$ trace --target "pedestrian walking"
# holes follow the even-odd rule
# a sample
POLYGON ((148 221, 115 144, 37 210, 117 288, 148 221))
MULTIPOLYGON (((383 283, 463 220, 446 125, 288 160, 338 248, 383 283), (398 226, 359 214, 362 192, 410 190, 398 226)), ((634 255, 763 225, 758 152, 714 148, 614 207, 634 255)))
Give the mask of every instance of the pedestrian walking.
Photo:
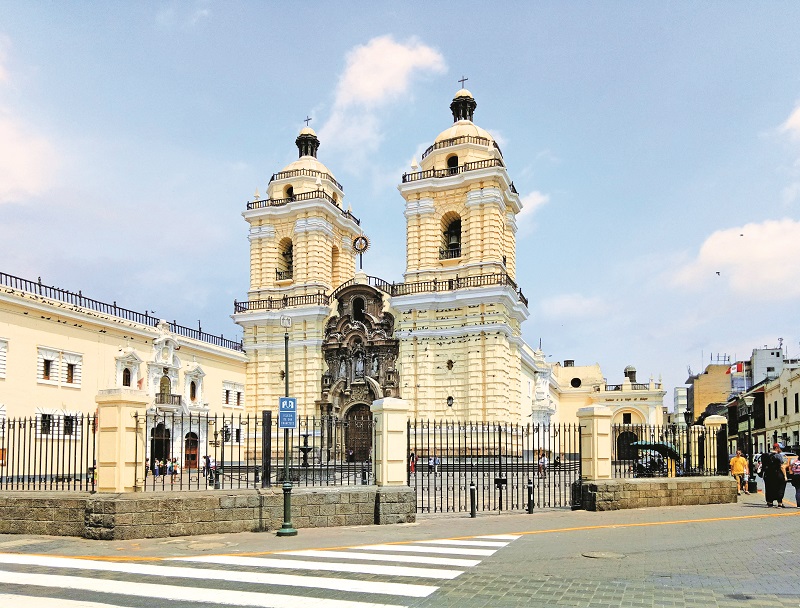
POLYGON ((789 466, 789 470, 792 476, 791 482, 795 490, 795 501, 798 509, 800 506, 800 458, 796 458, 789 466))
POLYGON ((204 463, 203 468, 203 477, 206 478, 210 473, 210 460, 208 455, 204 455, 203 458, 204 463))
POLYGON ((780 443, 774 443, 772 452, 761 455, 762 471, 765 488, 765 496, 767 507, 773 507, 773 502, 777 502, 777 506, 782 508, 786 506, 783 503, 787 479, 786 466, 786 459, 782 452, 783 445, 780 443))
POLYGON ((542 451, 537 462, 538 468, 538 477, 545 477, 547 474, 547 468, 550 460, 546 456, 544 451, 542 451))
POLYGON ((416 457, 415 452, 411 450, 409 458, 409 463, 410 473, 415 473, 416 457))
POLYGON ((737 450, 735 456, 730 461, 730 470, 731 474, 737 482, 737 494, 741 495, 743 490, 745 494, 749 494, 745 480, 745 476, 748 472, 747 460, 742 455, 741 450, 737 450))
POLYGON ((434 472, 435 464, 435 459, 433 455, 430 455, 428 461, 428 470, 429 474, 434 472))

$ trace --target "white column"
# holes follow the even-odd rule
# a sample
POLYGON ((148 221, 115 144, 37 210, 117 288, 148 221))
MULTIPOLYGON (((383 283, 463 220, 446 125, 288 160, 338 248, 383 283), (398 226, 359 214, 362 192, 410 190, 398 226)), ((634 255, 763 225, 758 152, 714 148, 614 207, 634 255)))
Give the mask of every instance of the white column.
POLYGON ((374 437, 373 456, 375 483, 379 486, 400 486, 407 484, 406 465, 408 441, 407 436, 408 410, 408 404, 404 399, 390 398, 385 398, 374 401, 370 409, 374 419, 374 437))

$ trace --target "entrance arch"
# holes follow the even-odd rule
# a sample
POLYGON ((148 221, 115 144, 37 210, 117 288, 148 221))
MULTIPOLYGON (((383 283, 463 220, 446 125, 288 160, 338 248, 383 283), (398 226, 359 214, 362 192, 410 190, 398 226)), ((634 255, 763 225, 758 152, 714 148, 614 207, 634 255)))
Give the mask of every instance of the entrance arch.
POLYGON ((193 432, 189 432, 185 435, 184 442, 184 451, 183 466, 188 469, 198 469, 198 450, 199 440, 197 434, 193 432))
POLYGON ((637 456, 637 450, 630 445, 639 440, 638 436, 632 431, 625 431, 620 433, 616 441, 616 460, 635 460, 637 456))
POLYGON ((363 462, 370 459, 372 446, 372 418, 369 405, 362 403, 356 403, 347 410, 344 418, 345 434, 345 454, 347 462, 363 462))
POLYGON ((151 431, 150 467, 153 468, 156 460, 161 461, 166 461, 170 456, 170 439, 171 435, 170 431, 163 422, 159 422, 151 431))

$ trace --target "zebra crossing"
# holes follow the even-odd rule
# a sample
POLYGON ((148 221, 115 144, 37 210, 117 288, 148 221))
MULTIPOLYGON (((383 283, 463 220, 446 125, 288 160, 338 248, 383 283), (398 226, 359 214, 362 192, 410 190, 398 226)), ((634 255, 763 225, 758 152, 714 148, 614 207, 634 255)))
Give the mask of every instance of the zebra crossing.
POLYGON ((311 608, 396 608, 432 596, 444 582, 457 578, 516 539, 517 535, 488 535, 459 539, 441 539, 329 549, 309 549, 257 555, 207 555, 135 561, 65 557, 0 552, 0 606, 48 608, 107 608, 114 606, 151 606, 154 598, 163 606, 214 605, 283 608, 296 608, 300 603, 311 608))

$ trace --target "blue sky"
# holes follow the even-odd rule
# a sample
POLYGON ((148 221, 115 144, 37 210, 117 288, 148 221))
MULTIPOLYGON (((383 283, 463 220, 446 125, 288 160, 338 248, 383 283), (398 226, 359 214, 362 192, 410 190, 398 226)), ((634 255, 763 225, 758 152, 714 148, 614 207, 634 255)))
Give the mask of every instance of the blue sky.
POLYGON ((624 365, 635 364, 641 379, 662 375, 669 392, 718 353, 745 358, 754 347, 784 343, 789 356, 800 357, 800 35, 800 5, 786 2, 630 3, 569 2, 349 3, 215 2, 61 3, 0 1, 0 271, 52 284, 192 326, 201 318, 204 330, 232 336, 240 333, 230 319, 233 300, 246 298, 249 269, 247 231, 241 212, 257 188, 263 195, 270 176, 297 157, 294 140, 307 114, 321 138, 319 157, 345 187, 345 199, 374 243, 363 261, 366 273, 401 282, 404 269, 404 203, 396 188, 403 172, 452 120, 448 106, 463 74, 478 103, 475 120, 499 140, 509 172, 525 202, 518 233, 518 280, 531 305, 523 336, 556 360, 575 359, 577 365, 600 363, 610 383, 620 382, 624 365))

